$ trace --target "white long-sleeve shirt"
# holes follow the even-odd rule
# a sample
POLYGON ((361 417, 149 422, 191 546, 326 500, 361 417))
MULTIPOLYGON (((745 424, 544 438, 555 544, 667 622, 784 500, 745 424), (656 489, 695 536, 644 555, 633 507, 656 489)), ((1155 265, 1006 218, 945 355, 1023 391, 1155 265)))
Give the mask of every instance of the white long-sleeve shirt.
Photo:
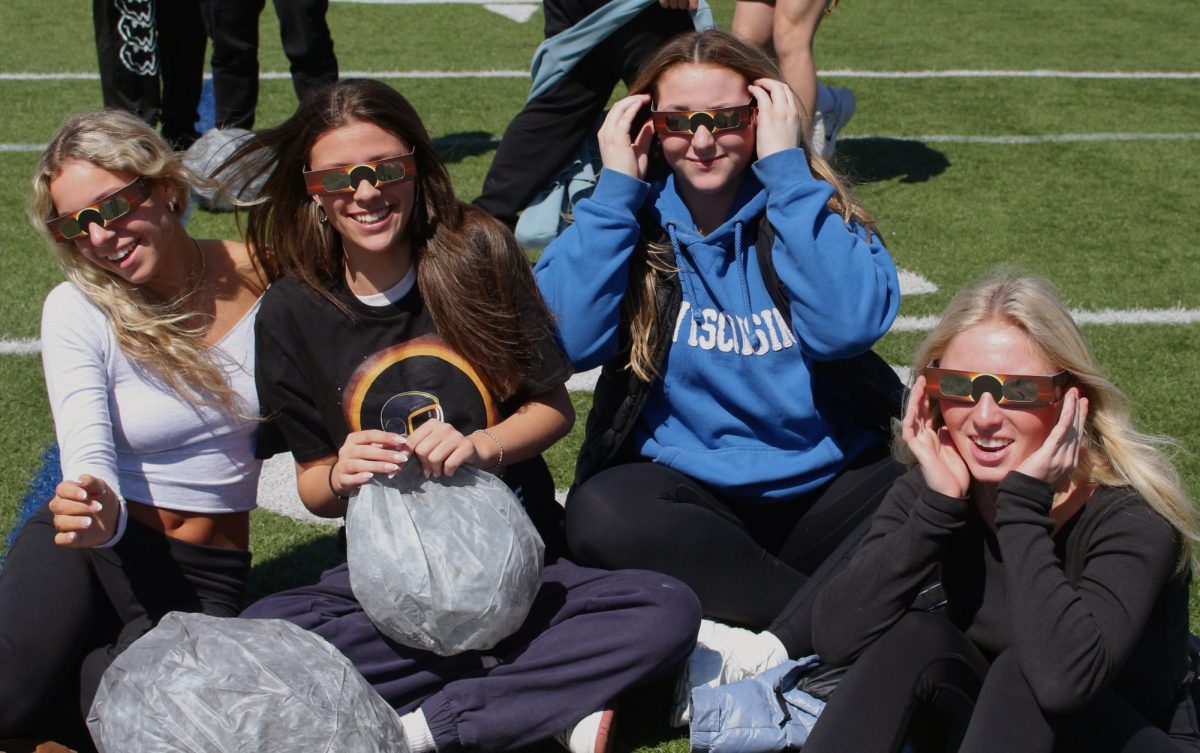
MULTIPOLYGON (((60 451, 64 479, 77 479, 85 473, 104 480, 123 498, 163 508, 212 514, 254 509, 261 462, 254 457, 254 436, 258 423, 248 418, 228 416, 213 407, 194 405, 123 353, 105 314, 71 283, 61 283, 47 296, 43 309, 41 338, 44 373, 60 451)), ((212 349, 235 391, 243 398, 243 411, 250 417, 258 414, 258 402, 254 379, 254 322, 259 307, 257 302, 212 349)))

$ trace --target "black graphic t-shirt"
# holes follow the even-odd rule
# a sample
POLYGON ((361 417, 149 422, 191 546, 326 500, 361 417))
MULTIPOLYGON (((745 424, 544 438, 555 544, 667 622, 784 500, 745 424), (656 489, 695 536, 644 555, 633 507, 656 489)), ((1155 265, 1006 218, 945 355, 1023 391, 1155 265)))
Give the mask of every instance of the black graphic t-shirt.
POLYGON ((360 302, 340 281, 333 294, 355 314, 351 318, 299 281, 286 277, 274 283, 264 295, 256 324, 257 384, 262 410, 299 463, 335 455, 350 432, 378 428, 406 435, 431 417, 446 421, 465 434, 496 424, 530 398, 562 384, 570 374, 570 364, 551 340, 541 348, 516 394, 501 403, 491 394, 476 371, 434 331, 432 320, 417 287, 394 304, 375 307, 360 302))

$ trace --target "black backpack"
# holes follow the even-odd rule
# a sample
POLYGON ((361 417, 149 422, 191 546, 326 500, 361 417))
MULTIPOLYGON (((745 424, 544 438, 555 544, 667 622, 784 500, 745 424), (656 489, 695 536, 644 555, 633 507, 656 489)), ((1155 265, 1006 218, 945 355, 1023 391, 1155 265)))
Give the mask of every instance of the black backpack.
MULTIPOLYGON (((886 440, 890 440, 892 419, 902 419, 906 388, 896 373, 885 360, 871 349, 858 355, 847 358, 825 361, 814 361, 813 374, 814 394, 819 412, 826 403, 851 405, 856 424, 881 433, 886 440)), ((782 314, 790 310, 787 292, 777 274, 772 258, 772 250, 775 232, 764 212, 759 222, 757 239, 755 245, 757 260, 768 291, 774 303, 782 314)))

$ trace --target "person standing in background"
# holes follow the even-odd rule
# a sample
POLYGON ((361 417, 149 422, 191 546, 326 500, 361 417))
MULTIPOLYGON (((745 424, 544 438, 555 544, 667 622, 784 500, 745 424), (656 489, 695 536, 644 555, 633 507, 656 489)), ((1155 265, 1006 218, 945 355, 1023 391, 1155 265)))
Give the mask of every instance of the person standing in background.
POLYGON ((608 5, 633 2, 646 8, 615 31, 598 39, 584 57, 554 83, 532 96, 506 129, 483 183, 482 194, 472 202, 511 228, 515 227, 517 216, 578 149, 596 123, 618 82, 631 83, 644 62, 670 38, 695 27, 688 12, 696 9, 696 0, 659 0, 639 3, 635 0, 545 0, 545 38, 579 31, 608 5))
POLYGON ((104 106, 128 110, 155 127, 161 123, 163 136, 173 148, 183 150, 196 140, 197 107, 201 94, 205 40, 199 5, 192 0, 158 3, 153 0, 93 0, 93 20, 104 106), (160 55, 159 49, 172 50, 170 55, 160 55))
POLYGON ((831 14, 840 0, 737 0, 731 30, 735 36, 776 56, 784 79, 796 93, 809 124, 813 146, 827 162, 833 158, 837 133, 852 117, 856 108, 856 100, 852 91, 846 88, 828 87, 818 83, 813 48, 816 31, 822 19, 831 14))
MULTIPOLYGON (((253 129, 259 89, 259 18, 266 0, 201 0, 200 5, 205 30, 213 42, 212 71, 216 106, 215 123, 218 128, 253 129)), ((284 51, 288 58, 294 89, 299 100, 303 101, 312 90, 338 79, 338 66, 331 34, 326 19, 329 0, 273 0, 284 51)))

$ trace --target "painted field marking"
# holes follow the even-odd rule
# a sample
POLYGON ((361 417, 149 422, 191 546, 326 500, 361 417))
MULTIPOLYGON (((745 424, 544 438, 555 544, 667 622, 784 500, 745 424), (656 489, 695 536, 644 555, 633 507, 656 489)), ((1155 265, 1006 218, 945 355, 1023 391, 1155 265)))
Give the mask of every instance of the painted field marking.
MULTIPOLYGON (((1183 326, 1200 323, 1200 309, 1166 308, 1162 309, 1127 309, 1075 310, 1070 313, 1079 325, 1116 326, 1156 325, 1183 326)), ((889 332, 918 332, 931 330, 938 320, 938 316, 908 316, 902 315, 897 317, 889 332)), ((0 338, 0 355, 35 355, 40 353, 40 342, 36 339, 14 339, 0 338)), ((598 373, 598 369, 577 375, 571 379, 581 378, 586 374, 598 373)))
MULTIPOLYGON (((971 69, 905 71, 879 71, 852 69, 831 69, 818 72, 821 77, 844 79, 993 79, 1002 78, 1025 79, 1124 80, 1200 80, 1200 71, 1075 71, 1042 69, 1032 70, 1005 70, 971 69)), ((382 79, 468 78, 529 78, 529 69, 501 69, 497 70, 416 70, 342 71, 342 77, 368 77, 382 79)), ((76 72, 0 72, 0 81, 99 80, 98 72, 76 72)), ((272 80, 291 79, 290 73, 285 71, 260 72, 260 79, 272 80)), ((454 0, 460 2, 476 2, 479 0, 454 0)), ((206 73, 205 78, 211 78, 211 74, 206 73)), ((510 4, 515 8, 521 4, 510 4)), ((440 3, 448 0, 435 0, 440 3)))
POLYGON ((1046 134, 1032 135, 926 135, 910 137, 880 136, 876 137, 864 136, 843 136, 840 141, 874 138, 908 140, 931 143, 1022 145, 1053 143, 1124 142, 1151 141, 1191 141, 1200 140, 1200 132, 1156 133, 1136 133, 1115 132, 1105 133, 1046 134))
MULTIPOLYGON (((340 520, 320 518, 311 514, 299 499, 295 485, 294 463, 290 454, 284 453, 265 461, 259 483, 258 500, 260 507, 305 522, 330 526, 339 524, 340 520)), ((1139 324, 1186 325, 1200 322, 1200 309, 1171 308, 1167 309, 1152 309, 1075 311, 1071 314, 1080 325, 1134 325, 1139 324)), ((925 331, 935 325, 938 316, 900 316, 890 330, 897 332, 925 331)), ((0 340, 0 354, 36 354, 40 350, 38 340, 0 340)), ((592 391, 601 369, 595 369, 571 377, 566 386, 572 391, 592 391)), ((910 375, 907 367, 893 366, 906 382, 910 375)), ((556 497, 561 504, 565 502, 566 490, 556 490, 556 497)))
MULTIPOLYGON (((1177 133, 1094 133, 1026 135, 1022 134, 1002 135, 953 135, 941 134, 919 135, 847 135, 840 137, 839 141, 848 142, 867 140, 888 140, 901 142, 996 145, 1031 145, 1053 143, 1155 142, 1172 141, 1200 141, 1200 132, 1181 132, 1177 133)), ((469 137, 435 138, 435 142, 446 147, 471 147, 483 145, 495 146, 499 144, 499 136, 471 136, 469 137)), ((0 143, 0 153, 39 153, 45 150, 48 144, 18 143, 0 143)))

